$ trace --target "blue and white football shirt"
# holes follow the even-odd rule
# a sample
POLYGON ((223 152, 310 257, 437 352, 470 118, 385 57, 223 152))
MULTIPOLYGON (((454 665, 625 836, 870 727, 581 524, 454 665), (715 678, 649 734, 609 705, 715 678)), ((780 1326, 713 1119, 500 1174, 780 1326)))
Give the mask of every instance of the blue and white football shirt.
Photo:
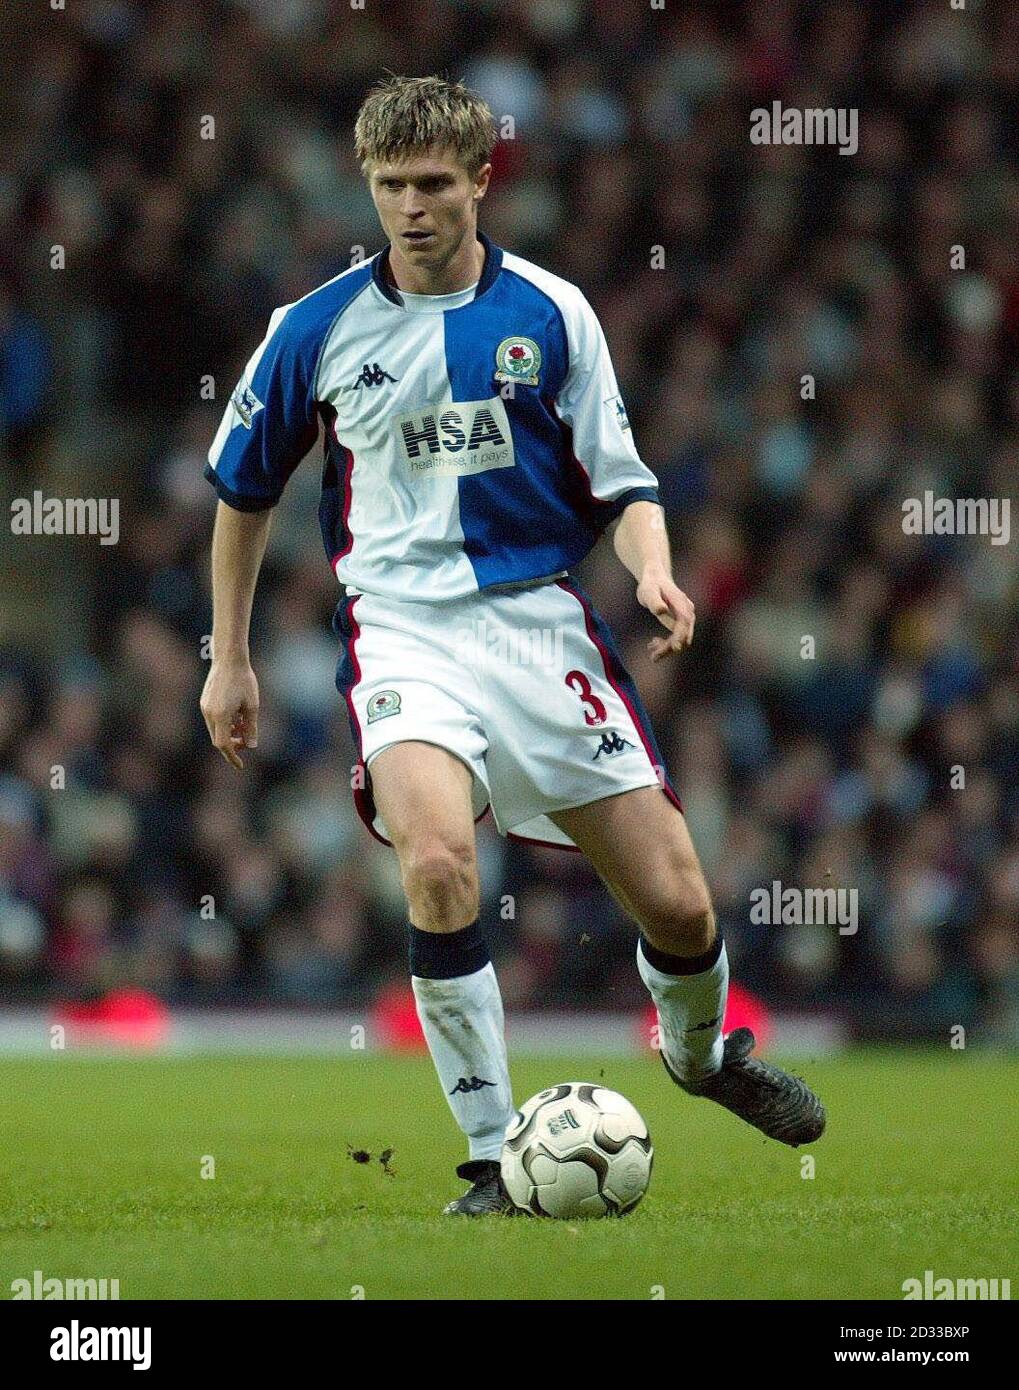
POLYGON ((607 524, 635 499, 657 500, 657 481, 636 452, 601 325, 578 287, 504 250, 480 233, 485 266, 474 293, 435 297, 456 306, 416 313, 386 278, 388 248, 271 315, 267 335, 246 366, 210 448, 206 473, 224 502, 243 511, 271 508, 324 425, 325 447, 320 520, 327 555, 339 581, 351 589, 396 598, 447 600, 496 585, 520 583, 564 572, 583 559, 607 524))

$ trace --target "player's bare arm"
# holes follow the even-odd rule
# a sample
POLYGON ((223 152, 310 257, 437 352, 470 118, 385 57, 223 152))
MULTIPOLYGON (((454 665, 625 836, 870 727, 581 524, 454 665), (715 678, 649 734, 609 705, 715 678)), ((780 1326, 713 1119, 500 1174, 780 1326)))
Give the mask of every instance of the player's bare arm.
POLYGON ((614 533, 613 542, 617 556, 638 582, 637 599, 669 631, 669 637, 653 637, 647 646, 653 661, 657 661, 690 645, 693 638, 695 619, 694 604, 673 580, 669 542, 662 508, 656 503, 642 500, 630 503, 621 516, 614 533))
POLYGON ((272 514, 269 510, 246 512, 237 510, 219 502, 212 543, 212 580, 213 608, 212 663, 199 703, 213 744, 235 769, 244 766, 237 749, 257 747, 258 685, 250 662, 248 636, 255 588, 267 542, 272 514))

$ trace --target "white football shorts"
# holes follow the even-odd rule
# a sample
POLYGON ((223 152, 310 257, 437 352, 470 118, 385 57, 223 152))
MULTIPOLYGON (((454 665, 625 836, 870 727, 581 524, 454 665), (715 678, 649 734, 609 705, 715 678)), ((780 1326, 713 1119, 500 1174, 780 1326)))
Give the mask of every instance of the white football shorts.
POLYGON ((498 830, 507 836, 571 848, 573 843, 548 817, 553 812, 590 803, 627 790, 658 784, 678 807, 638 692, 623 665, 608 628, 573 578, 513 589, 486 590, 447 602, 396 601, 365 593, 348 593, 337 609, 334 626, 342 644, 336 684, 345 699, 359 756, 354 796, 360 816, 376 837, 390 843, 372 796, 370 770, 373 759, 391 744, 411 740, 433 743, 459 757, 473 773, 473 810, 478 820, 491 805, 498 830))

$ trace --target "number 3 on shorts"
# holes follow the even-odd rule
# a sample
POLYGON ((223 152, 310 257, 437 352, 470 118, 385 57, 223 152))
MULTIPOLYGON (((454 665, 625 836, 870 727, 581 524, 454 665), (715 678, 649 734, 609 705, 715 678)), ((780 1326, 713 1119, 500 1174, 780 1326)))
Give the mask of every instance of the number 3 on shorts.
POLYGON ((578 694, 584 707, 584 715, 585 721, 588 726, 600 725, 607 720, 607 711, 603 702, 593 693, 589 678, 582 672, 578 670, 572 670, 564 677, 566 685, 578 694))

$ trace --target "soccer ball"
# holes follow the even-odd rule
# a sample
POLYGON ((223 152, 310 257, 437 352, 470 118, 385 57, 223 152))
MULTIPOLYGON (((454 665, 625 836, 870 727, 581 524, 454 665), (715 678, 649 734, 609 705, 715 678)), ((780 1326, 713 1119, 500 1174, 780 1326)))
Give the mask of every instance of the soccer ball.
POLYGON ((506 1134, 501 1160, 501 1179, 514 1205, 522 1211, 564 1219, 621 1215, 636 1206, 648 1187, 654 1154, 646 1124, 634 1106, 620 1094, 596 1084, 573 1082, 556 1085, 532 1097, 519 1109, 506 1134))

